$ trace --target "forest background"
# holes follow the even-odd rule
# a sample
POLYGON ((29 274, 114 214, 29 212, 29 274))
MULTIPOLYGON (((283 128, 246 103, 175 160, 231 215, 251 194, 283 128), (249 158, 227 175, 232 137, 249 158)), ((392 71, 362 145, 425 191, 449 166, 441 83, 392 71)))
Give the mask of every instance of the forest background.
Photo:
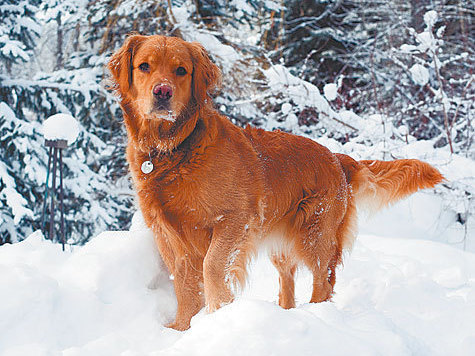
POLYGON ((103 230, 126 230, 136 209, 125 158, 126 137, 120 109, 112 92, 108 91, 105 65, 112 52, 120 47, 127 35, 133 33, 171 35, 202 43, 223 72, 223 87, 215 96, 216 107, 238 125, 250 124, 268 129, 281 129, 309 137, 328 146, 331 150, 350 154, 356 159, 420 158, 435 164, 450 179, 431 193, 444 200, 445 219, 460 231, 466 248, 475 212, 475 152, 473 148, 474 66, 474 8, 470 0, 407 0, 403 1, 353 0, 290 1, 256 0, 133 1, 129 0, 64 1, 52 0, 5 0, 0 6, 0 173, 0 244, 20 241, 39 228, 47 170, 48 154, 41 131, 41 123, 52 114, 63 112, 75 116, 81 125, 79 139, 65 152, 65 217, 69 244, 83 244, 103 230))

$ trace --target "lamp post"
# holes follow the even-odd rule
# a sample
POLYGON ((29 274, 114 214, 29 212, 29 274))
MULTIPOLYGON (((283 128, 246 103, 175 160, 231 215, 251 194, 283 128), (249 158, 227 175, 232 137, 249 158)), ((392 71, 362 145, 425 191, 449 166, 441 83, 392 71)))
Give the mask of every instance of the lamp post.
POLYGON ((45 139, 45 146, 49 148, 48 169, 47 173, 45 191, 41 225, 44 234, 46 237, 46 226, 45 222, 47 206, 48 190, 49 179, 50 171, 52 174, 52 182, 50 190, 51 203, 50 208, 49 235, 50 240, 54 240, 54 225, 55 205, 56 191, 57 187, 56 180, 58 163, 60 176, 59 179, 59 192, 60 214, 60 234, 63 251, 65 246, 64 221, 64 203, 63 180, 63 169, 62 150, 67 147, 67 140, 49 140, 45 139), (53 166, 51 172, 51 162, 53 166))
POLYGON ((60 217, 60 239, 63 251, 65 250, 65 242, 64 202, 63 179, 63 151, 68 145, 75 141, 79 132, 79 124, 71 115, 65 114, 55 114, 47 119, 43 124, 43 134, 45 138, 45 146, 49 148, 48 166, 47 170, 45 190, 41 222, 41 228, 45 237, 48 231, 49 239, 54 240, 55 201, 57 198, 57 173, 59 165, 59 195, 60 217), (46 224, 48 192, 51 200, 49 215, 49 223, 48 230, 46 224), (51 174, 52 176, 51 186, 49 189, 49 180, 51 174))

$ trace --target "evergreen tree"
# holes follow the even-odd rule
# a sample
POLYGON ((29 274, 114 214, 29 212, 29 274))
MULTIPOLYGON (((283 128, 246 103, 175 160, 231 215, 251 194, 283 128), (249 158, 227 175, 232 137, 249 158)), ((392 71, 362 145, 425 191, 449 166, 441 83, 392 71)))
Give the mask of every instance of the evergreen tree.
MULTIPOLYGON (((108 229, 121 229, 128 225, 131 212, 131 194, 129 184, 124 178, 125 164, 123 148, 123 135, 121 124, 113 115, 118 108, 113 97, 102 86, 105 59, 94 55, 87 43, 81 43, 70 52, 64 54, 62 63, 56 63, 57 71, 40 72, 28 78, 19 78, 29 74, 20 72, 13 78, 2 77, 1 86, 2 109, 0 113, 0 129, 2 140, 0 148, 3 159, 1 173, 2 184, 0 196, 2 200, 1 220, 1 242, 17 241, 27 236, 32 230, 40 228, 40 219, 46 173, 47 153, 41 133, 41 122, 52 114, 59 112, 69 113, 77 118, 82 128, 79 138, 64 156, 65 217, 68 237, 71 243, 82 243, 99 232, 108 229)), ((56 21, 59 15, 70 19, 71 6, 69 12, 53 11, 45 12, 53 18, 58 26, 65 26, 60 32, 66 38, 77 36, 76 27, 65 21, 56 21)), ((63 51, 55 51, 57 55, 63 51)))
MULTIPOLYGON (((0 73, 0 106, 0 155, 3 159, 0 163, 0 244, 17 240, 19 236, 18 230, 16 226, 20 221, 28 226, 32 223, 34 215, 30 203, 31 199, 35 199, 35 193, 30 190, 31 184, 24 182, 23 177, 19 174, 19 170, 25 160, 34 165, 38 160, 37 154, 30 149, 27 137, 37 131, 38 125, 30 124, 25 118, 25 113, 20 113, 22 117, 17 117, 14 110, 18 110, 16 98, 19 94, 7 86, 7 82, 11 81, 12 75, 12 65, 16 63, 21 64, 26 62, 31 58, 31 54, 40 31, 40 26, 34 15, 38 10, 39 1, 16 1, 8 0, 0 6, 0 16, 2 20, 0 27, 0 73)), ((35 175, 34 167, 29 166, 28 174, 35 175)))
POLYGON ((3 21, 0 25, 0 68, 2 73, 7 73, 11 76, 12 63, 18 63, 27 62, 30 58, 32 50, 35 46, 35 42, 41 30, 40 25, 35 17, 35 15, 38 10, 39 0, 28 1, 20 0, 5 0, 0 6, 0 17, 3 21))
MULTIPOLYGON (((276 26, 280 26, 282 30, 277 32, 274 37, 277 47, 273 55, 277 59, 283 58, 285 64, 294 68, 295 73, 322 88, 325 83, 333 82, 344 66, 348 65, 343 59, 346 54, 352 51, 355 45, 354 41, 343 34, 356 26, 355 21, 350 15, 357 5, 352 1, 331 0, 319 1, 314 0, 296 1, 285 1, 286 6, 284 14, 279 21, 276 21, 276 26)), ((354 66, 346 69, 353 70, 354 66)))

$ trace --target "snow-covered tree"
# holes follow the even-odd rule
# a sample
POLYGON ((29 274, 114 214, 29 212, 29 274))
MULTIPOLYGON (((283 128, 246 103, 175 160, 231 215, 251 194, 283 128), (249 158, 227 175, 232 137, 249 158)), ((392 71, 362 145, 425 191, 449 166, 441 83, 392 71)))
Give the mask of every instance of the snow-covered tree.
POLYGON ((41 26, 35 16, 38 10, 39 0, 28 1, 22 0, 5 0, 0 5, 0 17, 2 20, 0 24, 0 66, 1 72, 11 74, 11 67, 13 63, 27 62, 30 58, 32 50, 35 46, 35 42, 41 30, 41 26))
POLYGON ((378 114, 393 122, 396 127, 404 126, 414 136, 421 139, 434 139, 437 147, 448 145, 453 152, 463 152, 470 154, 473 138, 473 127, 470 123, 470 118, 473 114, 473 98, 475 94, 475 87, 473 81, 473 61, 475 49, 470 38, 469 28, 473 22, 469 2, 464 0, 453 2, 414 0, 410 2, 404 1, 382 2, 362 1, 352 12, 356 26, 344 32, 344 37, 356 43, 352 50, 343 56, 347 64, 341 74, 344 78, 339 94, 348 107, 361 115, 378 114))
MULTIPOLYGON (((0 6, 0 15, 2 19, 0 26, 0 74, 0 155, 3 159, 0 163, 0 243, 8 241, 15 241, 18 237, 18 228, 14 225, 25 219, 30 224, 34 215, 28 200, 34 197, 34 192, 30 191, 30 186, 23 184, 17 172, 22 163, 18 154, 17 147, 22 146, 24 150, 28 150, 26 137, 38 128, 17 116, 14 111, 15 107, 15 100, 11 100, 18 95, 4 84, 10 80, 12 75, 12 64, 17 63, 24 63, 30 60, 32 51, 40 32, 40 25, 34 16, 38 9, 39 1, 5 1, 0 6)), ((38 156, 34 153, 27 158, 37 160, 38 156)))
MULTIPOLYGON (((276 28, 272 43, 275 47, 272 53, 275 60, 283 60, 286 65, 294 68, 295 73, 305 78, 320 87, 326 82, 334 80, 344 66, 349 67, 344 58, 347 53, 351 52, 355 44, 351 37, 343 36, 356 26, 355 19, 350 16, 356 5, 353 1, 330 0, 320 1, 306 0, 308 1, 286 1, 281 17, 276 19, 274 27, 276 28)), ((350 70, 355 66, 350 66, 350 70)))
MULTIPOLYGON (((169 1, 95 0, 74 1, 45 0, 41 1, 10 1, 0 6, 3 22, 0 26, 0 156, 1 242, 19 240, 38 227, 43 197, 47 155, 40 132, 41 122, 50 115, 59 112, 71 113, 82 124, 79 138, 65 154, 66 215, 68 235, 73 242, 81 243, 101 230, 127 227, 134 209, 124 152, 126 136, 123 129, 121 112, 112 93, 107 90, 107 73, 104 68, 111 53, 119 47, 129 33, 173 35, 202 43, 223 72, 223 84, 215 99, 216 107, 238 125, 252 124, 269 129, 280 129, 334 142, 349 143, 348 147, 371 147, 385 158, 390 158, 397 146, 416 139, 428 139, 434 147, 451 147, 454 152, 473 157, 473 69, 474 48, 471 40, 472 14, 468 0, 443 2, 420 0, 383 2, 343 0, 302 1, 286 0, 173 0, 169 1), (434 10, 437 16, 423 17, 434 10)), ((464 185, 459 187, 461 200, 473 193, 464 185)))
MULTIPOLYGON (((67 235, 72 243, 82 243, 98 232, 108 228, 123 228, 129 224, 131 202, 130 189, 124 177, 125 163, 123 149, 124 145, 121 122, 113 116, 118 108, 112 96, 101 85, 104 75, 104 58, 95 55, 87 43, 81 43, 70 47, 62 56, 63 62, 53 61, 50 66, 32 75, 23 71, 18 67, 13 67, 11 72, 17 72, 15 76, 1 78, 1 94, 0 130, 2 139, 0 149, 2 157, 0 196, 2 200, 1 221, 1 242, 16 241, 26 237, 32 230, 40 228, 40 219, 46 173, 47 155, 40 129, 42 121, 52 114, 59 112, 71 114, 80 121, 82 129, 78 141, 65 153, 65 212, 67 235)), ((45 6, 45 22, 49 22, 48 13, 58 26, 65 26, 60 32, 65 39, 76 36, 76 26, 70 26, 71 7, 61 13, 56 6, 53 11, 45 6), (58 16, 64 16, 63 20, 57 22, 58 16)), ((76 16, 77 21, 84 23, 82 18, 76 16)), ((55 42, 59 39, 52 35, 51 40, 55 42)), ((54 51, 57 56, 64 51, 54 51)), ((2 63, 9 61, 3 58, 2 63)))

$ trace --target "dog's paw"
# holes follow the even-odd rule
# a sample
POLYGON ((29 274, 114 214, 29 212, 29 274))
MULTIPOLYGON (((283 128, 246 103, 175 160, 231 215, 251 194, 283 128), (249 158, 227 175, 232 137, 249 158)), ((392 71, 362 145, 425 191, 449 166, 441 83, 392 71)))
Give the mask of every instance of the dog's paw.
POLYGON ((165 325, 165 327, 174 329, 178 331, 182 331, 186 330, 190 328, 190 323, 174 321, 165 325))

